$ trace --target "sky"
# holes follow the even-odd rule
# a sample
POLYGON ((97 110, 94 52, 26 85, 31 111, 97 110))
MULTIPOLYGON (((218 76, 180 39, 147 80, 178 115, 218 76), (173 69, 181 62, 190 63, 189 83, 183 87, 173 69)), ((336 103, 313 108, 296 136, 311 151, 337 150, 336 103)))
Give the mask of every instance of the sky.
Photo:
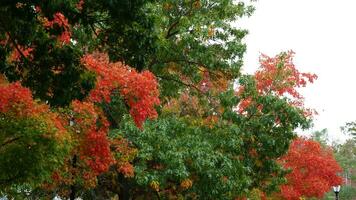
POLYGON ((247 51, 245 55, 243 72, 252 73, 259 67, 258 58, 261 52, 272 57, 282 51, 293 50, 295 53, 294 63, 299 71, 304 72, 311 72, 317 74, 319 78, 315 83, 301 90, 305 97, 305 104, 309 107, 316 109, 319 114, 314 117, 314 127, 310 130, 301 134, 308 135, 311 131, 327 128, 330 140, 342 142, 345 141, 346 137, 339 128, 347 122, 356 120, 356 53, 356 0, 259 0, 254 3, 256 10, 252 16, 237 22, 238 26, 245 28, 249 31, 249 35, 244 39, 247 46, 247 51))

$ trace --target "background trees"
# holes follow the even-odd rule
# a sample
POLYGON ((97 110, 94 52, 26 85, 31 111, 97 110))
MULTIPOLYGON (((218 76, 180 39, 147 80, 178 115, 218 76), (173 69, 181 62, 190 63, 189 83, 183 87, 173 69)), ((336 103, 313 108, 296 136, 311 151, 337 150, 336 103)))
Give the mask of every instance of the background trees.
POLYGON ((356 179, 355 172, 356 164, 355 160, 356 152, 356 147, 355 140, 353 139, 349 139, 343 144, 339 144, 334 147, 335 157, 338 162, 343 169, 343 175, 344 184, 343 191, 341 191, 340 196, 347 199, 348 198, 352 199, 356 194, 355 183, 356 179))
POLYGON ((348 198, 352 199, 356 194, 355 183, 356 179, 355 175, 356 161, 355 163, 356 151, 356 146, 354 134, 355 127, 355 123, 351 122, 345 125, 342 129, 345 133, 346 134, 351 137, 346 142, 342 144, 338 144, 334 145, 334 150, 336 159, 340 165, 343 169, 344 188, 343 189, 340 194, 342 198, 348 198))

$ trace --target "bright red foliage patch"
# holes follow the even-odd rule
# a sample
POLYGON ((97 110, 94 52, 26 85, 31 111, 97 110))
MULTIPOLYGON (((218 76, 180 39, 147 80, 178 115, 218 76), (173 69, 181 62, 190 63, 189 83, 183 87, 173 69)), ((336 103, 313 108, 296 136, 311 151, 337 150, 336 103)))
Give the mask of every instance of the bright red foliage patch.
POLYGON ((110 144, 108 140, 107 135, 109 128, 109 124, 107 120, 101 111, 95 108, 93 103, 87 102, 73 101, 72 105, 74 113, 74 124, 76 131, 83 135, 80 139, 80 150, 79 155, 81 159, 88 165, 93 172, 95 176, 103 172, 107 171, 110 165, 114 162, 112 155, 110 151, 110 144))
POLYGON ((288 184, 281 186, 281 191, 280 195, 285 199, 290 200, 299 200, 299 197, 314 197, 321 198, 325 193, 329 191, 332 186, 342 184, 342 178, 336 175, 342 171, 341 168, 333 157, 332 150, 322 147, 318 142, 311 140, 300 138, 293 141, 287 154, 281 158, 281 162, 284 167, 293 171, 287 175, 288 184))
POLYGON ((33 113, 34 104, 32 96, 31 91, 27 88, 22 87, 20 83, 16 81, 16 83, 0 85, 0 112, 6 113, 7 112, 14 112, 18 115, 25 116, 27 116, 33 113))
POLYGON ((97 54, 87 55, 83 57, 82 62, 89 70, 95 72, 97 76, 97 80, 96 87, 90 92, 89 99, 93 102, 104 102, 109 103, 111 100, 110 96, 114 90, 118 90, 130 108, 130 113, 138 127, 142 127, 142 123, 148 118, 152 119, 157 117, 157 113, 154 107, 160 103, 158 96, 159 96, 158 84, 153 74, 148 71, 143 71, 142 73, 138 73, 135 69, 129 67, 120 62, 110 63, 107 54, 95 53, 97 54))
POLYGON ((303 98, 299 92, 295 89, 302 87, 305 87, 308 82, 313 83, 317 76, 314 74, 306 73, 302 73, 297 70, 293 62, 294 52, 290 51, 288 52, 277 56, 273 58, 263 54, 260 58, 260 62, 261 66, 259 70, 255 73, 255 77, 257 84, 257 88, 260 93, 267 93, 272 91, 279 95, 284 95, 288 94, 297 99, 301 99, 303 98))
MULTIPOLYGON (((274 57, 270 57, 266 55, 262 54, 260 58, 260 68, 254 75, 256 83, 257 90, 260 95, 271 93, 280 96, 288 97, 290 99, 290 103, 295 106, 304 110, 304 115, 309 116, 314 113, 309 109, 304 108, 304 97, 296 90, 299 88, 304 87, 309 83, 313 83, 316 78, 318 77, 314 74, 308 73, 302 73, 297 70, 293 62, 294 51, 290 51, 286 53, 283 53, 274 57)), ((251 99, 243 99, 239 106, 239 113, 243 112, 251 103, 251 99)), ((244 89, 243 87, 240 87, 238 93, 242 93, 244 89)))
POLYGON ((0 83, 0 113, 4 113, 10 115, 14 117, 23 118, 39 118, 45 122, 48 127, 49 133, 52 132, 51 128, 56 128, 57 132, 54 136, 59 140, 64 139, 61 137, 65 137, 64 133, 66 132, 57 114, 49 110, 49 106, 40 103, 35 101, 30 90, 24 87, 18 82, 8 84, 4 79, 0 83))
MULTIPOLYGON (((138 127, 141 127, 145 119, 158 117, 154 106, 159 104, 159 99, 158 84, 153 74, 147 71, 140 73, 131 68, 120 63, 110 63, 107 55, 98 53, 90 55, 83 56, 82 62, 88 69, 96 74, 96 87, 90 91, 88 98, 83 101, 76 100, 72 102, 69 113, 63 113, 63 119, 72 134, 74 147, 72 151, 71 156, 67 161, 67 166, 63 169, 61 174, 54 174, 54 184, 72 184, 79 180, 83 182, 86 187, 94 187, 96 183, 96 177, 100 174, 108 171, 110 166, 114 165, 120 173, 127 177, 134 177, 134 168, 131 163, 136 154, 137 150, 131 147, 126 139, 122 138, 109 139, 108 134, 110 124, 101 108, 97 103, 110 103, 112 93, 117 90, 130 108, 130 113, 133 117, 138 127)), ((54 186, 48 183, 49 188, 54 186)))

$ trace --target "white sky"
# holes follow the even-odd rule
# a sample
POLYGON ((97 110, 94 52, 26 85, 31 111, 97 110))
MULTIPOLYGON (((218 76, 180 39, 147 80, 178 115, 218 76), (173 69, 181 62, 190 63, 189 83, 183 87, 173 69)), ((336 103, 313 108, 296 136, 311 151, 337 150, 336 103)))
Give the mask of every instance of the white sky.
POLYGON ((356 120, 356 64, 355 60, 356 36, 356 0, 260 0, 255 3, 256 11, 251 17, 238 23, 240 27, 245 28, 250 32, 245 41, 247 45, 247 52, 245 56, 244 72, 253 73, 258 67, 258 58, 260 53, 264 53, 268 55, 273 56, 281 51, 292 50, 296 52, 294 61, 298 69, 302 72, 313 72, 319 76, 318 80, 312 85, 307 86, 303 91, 308 106, 316 109, 320 113, 315 118, 314 122, 315 126, 312 130, 320 130, 327 127, 329 133, 330 139, 334 140, 345 141, 345 136, 340 132, 340 127, 348 121, 356 120))

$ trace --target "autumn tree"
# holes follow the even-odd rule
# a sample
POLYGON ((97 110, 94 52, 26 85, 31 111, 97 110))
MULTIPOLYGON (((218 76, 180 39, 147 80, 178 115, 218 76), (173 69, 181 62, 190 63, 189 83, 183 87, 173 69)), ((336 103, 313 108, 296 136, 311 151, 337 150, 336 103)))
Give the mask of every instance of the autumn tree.
POLYGON ((342 180, 339 174, 343 171, 333 156, 333 150, 329 147, 323 147, 318 142, 308 139, 302 138, 298 138, 293 141, 290 147, 287 154, 280 159, 280 161, 285 168, 292 171, 286 176, 287 180, 286 184, 281 186, 280 196, 288 200, 300 199, 300 197, 313 198, 311 197, 322 198, 326 192, 328 192, 332 186, 338 185, 342 184, 342 180))
MULTIPOLYGON (((52 151, 46 152, 46 148, 50 150, 60 144, 61 140, 53 140, 50 136, 56 133, 56 129, 50 127, 52 118, 48 119, 50 132, 40 129, 36 124, 44 126, 46 122, 33 121, 34 125, 29 124, 27 129, 20 129, 12 136, 15 130, 7 132, 2 137, 4 144, 3 152, 8 152, 12 158, 4 157, 3 168, 14 169, 8 162, 17 163, 13 173, 4 174, 3 183, 17 191, 29 191, 21 186, 28 185, 33 188, 39 187, 31 182, 38 183, 48 180, 43 186, 47 189, 60 188, 69 189, 66 195, 74 196, 79 195, 78 190, 83 187, 87 188, 96 184, 96 175, 108 170, 109 166, 120 163, 117 168, 121 169, 121 165, 130 166, 118 155, 111 153, 111 148, 119 150, 121 146, 127 144, 122 140, 111 140, 108 136, 109 127, 113 125, 117 117, 130 112, 139 126, 148 117, 153 118, 157 116, 153 107, 159 103, 158 97, 157 84, 153 75, 148 72, 140 74, 133 69, 121 63, 110 68, 117 73, 112 74, 93 68, 93 62, 89 63, 84 61, 83 55, 94 50, 106 50, 109 46, 113 50, 115 41, 107 41, 107 37, 103 38, 97 34, 97 21, 108 21, 106 25, 101 24, 102 27, 116 30, 110 38, 121 38, 127 45, 131 40, 136 42, 132 45, 118 46, 123 49, 131 48, 130 53, 136 52, 139 46, 135 37, 142 37, 143 29, 149 33, 149 21, 141 8, 149 1, 115 1, 110 3, 94 1, 79 1, 75 0, 50 2, 36 1, 15 2, 11 1, 1 1, 0 6, 0 38, 1 42, 0 51, 0 71, 9 82, 21 81, 15 85, 21 89, 21 84, 29 88, 16 92, 15 88, 6 89, 2 92, 10 92, 10 97, 3 105, 9 104, 16 107, 16 97, 31 99, 33 95, 38 101, 47 102, 58 117, 69 136, 67 147, 71 149, 65 157, 66 151, 62 151, 64 157, 52 158, 52 151), (41 142, 36 142, 47 135, 48 142, 43 139, 43 149, 39 148, 36 154, 30 154, 26 158, 35 160, 37 154, 46 165, 39 164, 35 166, 37 171, 33 170, 23 162, 14 162, 16 150, 10 143, 23 142, 16 137, 35 140, 32 145, 41 146, 41 142), (121 110, 117 110, 114 118, 108 110, 110 106, 117 108, 119 103, 121 110), (35 135, 26 135, 26 131, 35 130, 39 128, 35 135), (15 179, 21 173, 29 173, 23 176, 20 182, 15 179), (56 162, 64 164, 60 171, 52 171, 60 166, 56 162), (134 24, 136 29, 130 31, 126 30, 134 24), (38 169, 43 170, 40 178, 28 178, 38 176, 42 172, 38 169), (118 74, 127 79, 113 77, 118 74), (115 12, 117 7, 122 8, 121 12, 115 12), (109 44, 103 49, 98 48, 104 44, 109 44), (22 189, 16 189, 16 183, 22 189), (52 172, 52 180, 48 179, 52 172), (108 20, 102 18, 108 15, 108 20), (11 92, 15 93, 11 98, 11 92)), ((132 54, 115 53, 121 61, 126 60, 131 62, 132 54)), ((97 57, 97 62, 105 60, 105 67, 110 66, 106 55, 97 57)), ((11 127, 7 118, 1 117, 1 125, 11 127)), ((138 60, 136 66, 142 68, 138 60)), ((27 148, 26 144, 17 148, 27 148)), ((43 109, 44 114, 51 111, 43 109)), ((146 42, 145 49, 150 46, 146 42)))
POLYGON ((70 136, 62 123, 58 114, 50 110, 49 106, 34 100, 30 90, 22 86, 19 82, 12 83, 0 82, 0 127, 1 131, 0 140, 1 144, 0 149, 1 154, 0 163, 0 184, 3 191, 11 192, 13 187, 20 186, 26 189, 39 186, 44 181, 50 179, 53 171, 62 164, 67 152, 70 148, 70 136))
POLYGON ((133 197, 168 198, 181 198, 230 199, 249 195, 250 191, 260 190, 269 193, 277 189, 280 184, 284 182, 284 176, 287 172, 277 161, 288 149, 290 142, 295 136, 294 129, 298 127, 307 127, 311 111, 304 108, 302 103, 303 99, 296 89, 314 80, 316 76, 312 74, 300 73, 295 67, 292 61, 293 53, 288 52, 272 57, 265 56, 261 57, 261 68, 252 76, 241 76, 239 90, 234 92, 232 81, 223 76, 211 78, 209 72, 203 73, 204 79, 193 87, 182 91, 178 98, 173 98, 163 105, 160 117, 156 120, 145 124, 142 130, 135 128, 134 124, 127 118, 121 124, 122 129, 114 130, 113 133, 128 139, 139 150, 134 161, 135 171, 135 179, 128 179, 127 190, 133 197), (276 81, 266 84, 270 79, 276 81))

